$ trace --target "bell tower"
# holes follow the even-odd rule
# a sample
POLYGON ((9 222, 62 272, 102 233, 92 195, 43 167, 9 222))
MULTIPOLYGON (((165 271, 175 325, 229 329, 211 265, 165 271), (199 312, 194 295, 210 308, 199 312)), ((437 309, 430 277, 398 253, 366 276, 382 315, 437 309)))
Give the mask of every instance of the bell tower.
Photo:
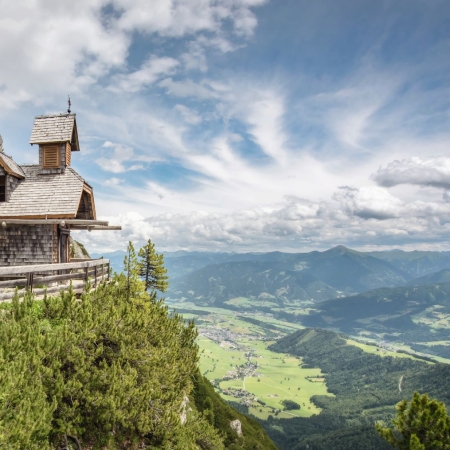
POLYGON ((71 152, 80 150, 76 122, 76 115, 72 113, 65 114, 49 115, 35 117, 34 124, 30 140, 30 145, 39 144, 39 164, 41 168, 40 174, 51 174, 64 172, 66 167, 71 166, 71 152))

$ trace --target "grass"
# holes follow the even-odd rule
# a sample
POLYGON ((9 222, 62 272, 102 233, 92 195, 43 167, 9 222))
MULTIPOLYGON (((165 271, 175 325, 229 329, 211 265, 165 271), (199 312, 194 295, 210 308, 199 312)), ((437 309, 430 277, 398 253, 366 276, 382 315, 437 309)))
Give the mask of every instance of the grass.
POLYGON ((366 352, 372 354, 376 354, 382 357, 392 356, 393 357, 420 360, 411 355, 403 353, 400 353, 383 349, 375 345, 366 344, 350 339, 345 340, 349 345, 353 345, 360 348, 366 352))
POLYGON ((231 299, 225 302, 226 304, 231 305, 244 309, 254 309, 258 307, 269 307, 278 306, 277 302, 272 302, 268 300, 254 299, 250 299, 243 297, 239 297, 237 298, 231 299))
MULTIPOLYGON (((246 350, 252 349, 258 356, 250 360, 258 363, 257 376, 221 381, 219 385, 222 391, 230 388, 237 389, 244 389, 253 395, 248 412, 262 419, 267 419, 270 414, 274 415, 279 410, 283 409, 282 401, 287 399, 292 400, 301 405, 301 410, 281 411, 276 415, 283 418, 300 417, 308 417, 321 411, 310 400, 313 395, 330 395, 322 378, 320 382, 315 379, 310 381, 305 377, 320 377, 321 373, 320 369, 301 368, 301 359, 288 355, 284 355, 270 351, 266 347, 273 342, 251 341, 241 340, 241 350, 229 348, 202 337, 198 342, 203 352, 201 356, 200 367, 202 372, 210 379, 221 379, 235 366, 244 364, 247 360, 244 354, 246 350), (253 399, 255 397, 266 404, 263 405, 253 399)), ((223 398, 230 401, 237 401, 236 397, 222 393, 223 398)))
MULTIPOLYGON (((321 411, 310 401, 313 395, 331 395, 327 390, 325 378, 318 368, 302 368, 302 359, 269 351, 267 347, 276 339, 304 327, 300 325, 276 319, 267 313, 246 310, 249 299, 239 297, 227 303, 244 308, 238 311, 196 305, 185 302, 179 306, 186 310, 193 309, 192 313, 182 315, 190 319, 196 317, 194 310, 210 313, 198 317, 201 321, 200 328, 203 335, 199 336, 198 343, 202 352, 200 358, 200 370, 210 381, 217 380, 221 396, 228 401, 239 402, 243 400, 222 392, 229 388, 248 391, 245 397, 250 413, 264 420, 273 415, 281 418, 308 417, 321 411), (249 359, 243 355, 251 349, 257 357, 250 358, 251 363, 259 363, 254 375, 228 380, 223 380, 228 371, 245 364, 249 359), (300 405, 300 410, 283 411, 282 400, 292 400, 300 405), (246 321, 241 318, 253 318, 259 321, 258 325, 246 321), (270 328, 272 324, 276 329, 270 328), (214 339, 209 339, 206 335, 214 339)), ((356 346, 369 353, 400 358, 418 359, 411 355, 383 349, 376 346, 348 339, 347 344, 356 346)), ((297 307, 297 313, 303 314, 308 310, 297 307)), ((409 350, 409 348, 399 345, 398 349, 409 350)), ((264 300, 260 303, 269 303, 269 300, 264 300)))

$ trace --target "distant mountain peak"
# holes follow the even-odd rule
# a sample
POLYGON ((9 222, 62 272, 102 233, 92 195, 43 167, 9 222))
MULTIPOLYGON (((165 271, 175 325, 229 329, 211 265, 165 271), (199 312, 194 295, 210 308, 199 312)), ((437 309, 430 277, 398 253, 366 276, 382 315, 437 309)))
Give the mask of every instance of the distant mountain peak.
POLYGON ((360 253, 355 250, 353 250, 342 245, 338 245, 338 246, 332 248, 324 252, 325 253, 338 253, 340 254, 353 253, 351 254, 360 253))

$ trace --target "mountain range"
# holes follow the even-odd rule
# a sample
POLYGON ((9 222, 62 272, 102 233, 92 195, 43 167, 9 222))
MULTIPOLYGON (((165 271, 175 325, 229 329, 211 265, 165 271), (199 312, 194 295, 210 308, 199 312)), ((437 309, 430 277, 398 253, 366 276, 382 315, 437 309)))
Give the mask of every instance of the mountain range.
MULTIPOLYGON (((450 252, 402 251, 360 252, 339 246, 323 252, 297 253, 272 252, 268 253, 238 253, 168 252, 164 254, 170 282, 167 300, 177 302, 188 302, 200 306, 212 306, 243 311, 244 307, 236 299, 244 299, 245 311, 256 310, 271 314, 275 317, 307 326, 326 328, 356 335, 407 343, 413 348, 426 343, 450 340, 450 252)), ((114 269, 120 270, 124 252, 103 255, 110 258, 114 269)), ((434 346, 435 354, 446 356, 449 348, 434 346)))
MULTIPOLYGON (((314 301, 320 301, 326 298, 359 293, 372 289, 384 287, 394 287, 412 283, 424 284, 433 282, 433 278, 419 279, 443 270, 450 270, 450 252, 433 252, 419 251, 407 252, 399 250, 380 252, 360 252, 339 246, 323 252, 295 253, 271 252, 267 253, 224 253, 179 251, 163 253, 171 284, 170 297, 192 297, 207 303, 223 302, 234 296, 255 296, 268 294, 278 299, 303 300, 309 298, 314 301), (195 294, 187 294, 190 290, 195 294)), ((114 269, 120 271, 123 267, 124 251, 117 251, 112 253, 92 254, 93 258, 103 256, 110 259, 114 269)), ((450 273, 441 275, 450 277, 450 273)))

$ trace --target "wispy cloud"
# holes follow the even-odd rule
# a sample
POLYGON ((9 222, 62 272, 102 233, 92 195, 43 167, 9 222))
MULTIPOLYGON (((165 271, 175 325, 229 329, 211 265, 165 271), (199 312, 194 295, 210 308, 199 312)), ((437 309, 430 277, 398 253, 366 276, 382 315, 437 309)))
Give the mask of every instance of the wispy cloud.
MULTIPOLYGON (((103 148, 108 149, 113 149, 112 154, 110 154, 106 157, 97 158, 95 162, 103 171, 115 173, 120 173, 128 171, 141 170, 145 167, 141 164, 129 164, 136 159, 132 148, 119 144, 115 144, 108 141, 103 144, 103 148)), ((113 178, 110 180, 117 180, 117 178, 113 178)))
POLYGON ((133 93, 138 92, 154 83, 159 79, 163 77, 174 73, 176 68, 179 64, 179 62, 173 58, 167 57, 159 57, 152 56, 142 64, 139 70, 130 73, 117 75, 112 78, 109 89, 115 92, 124 92, 133 93))

